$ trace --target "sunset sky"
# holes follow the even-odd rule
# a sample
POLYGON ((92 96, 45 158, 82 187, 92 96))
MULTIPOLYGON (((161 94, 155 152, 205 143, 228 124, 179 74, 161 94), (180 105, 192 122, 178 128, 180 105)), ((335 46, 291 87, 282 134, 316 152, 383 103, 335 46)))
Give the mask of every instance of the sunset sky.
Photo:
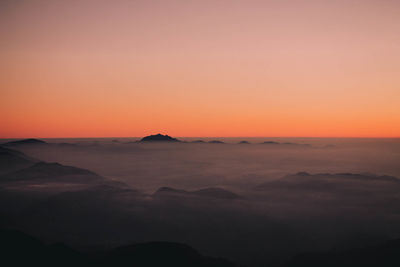
POLYGON ((348 137, 400 137, 400 1, 393 0, 319 1, 314 0, 238 1, 168 1, 59 1, 55 0, 33 1, 0 1, 0 138, 51 137, 116 137, 139 136, 160 132, 175 136, 295 136, 348 137))

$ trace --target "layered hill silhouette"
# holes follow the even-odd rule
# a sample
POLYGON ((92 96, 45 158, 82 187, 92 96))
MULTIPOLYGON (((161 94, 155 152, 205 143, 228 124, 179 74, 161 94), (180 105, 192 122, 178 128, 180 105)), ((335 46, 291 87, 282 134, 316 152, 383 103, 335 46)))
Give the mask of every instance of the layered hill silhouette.
POLYGON ((193 191, 189 191, 171 188, 169 187, 161 187, 153 194, 156 196, 169 196, 173 195, 177 196, 181 195, 182 196, 194 196, 205 197, 223 199, 239 199, 242 197, 241 196, 230 191, 220 188, 211 187, 193 191))
POLYGON ((95 265, 87 265, 92 263, 88 257, 62 244, 58 244, 46 245, 37 239, 20 231, 14 230, 0 230, 0 259, 3 264, 9 264, 9 266, 71 266, 75 265, 82 266, 86 265, 90 267, 95 265))
POLYGON ((154 135, 150 135, 142 138, 140 141, 141 142, 181 142, 181 141, 168 135, 163 135, 159 133, 159 134, 154 135))
POLYGON ((73 179, 79 181, 85 177, 85 180, 95 180, 104 179, 104 178, 91 171, 85 169, 69 166, 67 166, 57 163, 38 162, 33 165, 11 173, 1 176, 1 181, 21 181, 42 180, 46 180, 55 181, 64 179, 70 181, 73 179))
POLYGON ((128 186, 121 182, 111 180, 101 176, 91 171, 86 169, 63 165, 59 163, 37 162, 27 167, 10 172, 5 173, 0 175, 0 185, 4 188, 14 188, 18 187, 26 191, 48 194, 53 194, 66 191, 80 191, 92 188, 96 188, 97 189, 102 186, 107 186, 119 188, 125 188, 128 186))
POLYGON ((1 145, 3 146, 11 146, 28 145, 44 145, 48 144, 47 142, 37 139, 29 138, 31 139, 26 139, 14 141, 8 142, 1 145))
POLYGON ((0 145, 0 175, 4 173, 14 171, 31 165, 38 161, 36 159, 29 157, 23 153, 9 148, 1 147, 0 145))
POLYGON ((174 266, 181 267, 193 266, 200 267, 219 266, 234 267, 236 265, 226 260, 217 258, 207 257, 202 255, 194 249, 187 245, 179 243, 167 242, 153 242, 136 244, 118 247, 114 249, 89 253, 83 253, 73 249, 61 243, 47 245, 35 238, 22 232, 15 230, 0 230, 0 259, 3 263, 7 263, 11 266, 102 266, 123 266, 174 266))

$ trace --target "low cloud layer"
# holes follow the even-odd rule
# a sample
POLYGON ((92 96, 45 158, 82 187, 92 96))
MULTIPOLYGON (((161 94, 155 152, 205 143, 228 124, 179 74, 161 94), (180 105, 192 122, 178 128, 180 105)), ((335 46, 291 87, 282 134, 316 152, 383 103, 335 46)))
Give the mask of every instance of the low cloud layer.
POLYGON ((251 144, 236 144, 241 140, 223 139, 226 144, 196 143, 152 144, 131 143, 122 139, 117 142, 109 140, 65 140, 43 144, 14 145, 2 149, 2 158, 14 162, 13 169, 2 163, 0 180, 2 227, 14 227, 50 241, 62 241, 81 249, 96 247, 111 247, 131 243, 154 241, 173 241, 187 243, 206 255, 224 257, 248 266, 277 265, 285 263, 293 256, 305 251, 326 250, 359 246, 400 237, 400 231, 397 226, 400 221, 400 198, 398 194, 400 187, 400 169, 396 163, 400 162, 399 142, 395 140, 335 140, 248 140, 251 144), (266 141, 275 141, 279 143, 259 144, 266 141), (311 146, 286 144, 287 142, 311 146))

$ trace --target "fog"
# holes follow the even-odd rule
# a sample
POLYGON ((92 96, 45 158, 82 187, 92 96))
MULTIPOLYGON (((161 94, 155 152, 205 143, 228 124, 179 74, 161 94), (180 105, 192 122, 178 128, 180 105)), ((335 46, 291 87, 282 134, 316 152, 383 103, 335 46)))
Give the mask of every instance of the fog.
POLYGON ((324 251, 362 246, 400 237, 400 179, 400 139, 267 138, 179 138, 186 142, 174 143, 137 143, 138 138, 107 139, 43 139, 48 144, 7 146, 7 149, 23 152, 30 161, 7 171, 4 163, 0 187, 2 227, 15 227, 49 241, 61 241, 80 249, 87 250, 148 241, 174 241, 188 244, 206 255, 226 258, 245 266, 282 266, 293 256, 306 251, 324 251), (219 140, 225 143, 191 143, 200 139, 207 141, 219 140), (42 161, 49 163, 56 162, 62 165, 37 164, 42 161), (61 169, 65 166, 73 166, 80 169, 61 169), (237 144, 244 139, 251 144, 237 144))

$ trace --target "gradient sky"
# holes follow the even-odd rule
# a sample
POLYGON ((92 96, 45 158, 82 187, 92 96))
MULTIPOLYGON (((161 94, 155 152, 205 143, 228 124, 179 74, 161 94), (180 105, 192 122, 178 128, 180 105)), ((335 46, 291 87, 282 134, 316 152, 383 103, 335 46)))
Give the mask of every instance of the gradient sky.
POLYGON ((373 0, 313 1, 309 0, 243 1, 150 1, 39 1, 0 1, 0 138, 41 137, 108 137, 139 136, 161 132, 176 136, 281 136, 400 137, 400 1, 373 0))

